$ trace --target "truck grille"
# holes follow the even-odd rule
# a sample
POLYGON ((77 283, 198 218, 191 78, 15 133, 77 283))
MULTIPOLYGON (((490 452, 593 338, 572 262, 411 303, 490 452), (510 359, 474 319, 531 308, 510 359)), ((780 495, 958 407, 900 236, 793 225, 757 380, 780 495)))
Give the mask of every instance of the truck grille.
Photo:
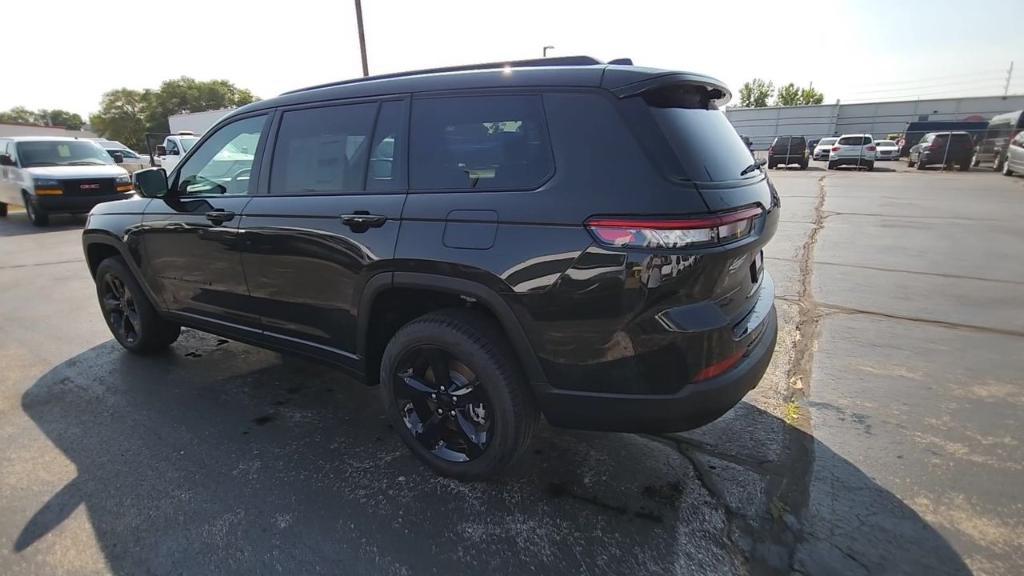
POLYGON ((62 181, 64 194, 68 196, 95 196, 112 195, 116 193, 114 179, 109 178, 103 179, 82 179, 66 180, 62 181))

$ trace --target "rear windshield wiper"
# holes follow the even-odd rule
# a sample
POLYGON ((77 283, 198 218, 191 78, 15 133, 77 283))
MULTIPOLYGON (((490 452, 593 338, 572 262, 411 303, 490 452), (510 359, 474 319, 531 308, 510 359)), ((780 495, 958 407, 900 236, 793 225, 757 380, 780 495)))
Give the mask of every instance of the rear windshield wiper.
POLYGON ((745 168, 739 173, 741 177, 761 168, 761 163, 756 161, 745 168))

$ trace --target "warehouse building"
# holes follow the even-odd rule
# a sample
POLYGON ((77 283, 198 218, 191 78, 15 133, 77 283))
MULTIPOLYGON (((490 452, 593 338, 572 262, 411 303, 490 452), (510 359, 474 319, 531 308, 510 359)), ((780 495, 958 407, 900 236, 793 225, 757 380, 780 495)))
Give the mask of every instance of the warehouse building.
POLYGON ((819 105, 752 108, 728 107, 724 113, 739 133, 752 139, 754 150, 766 150, 776 135, 801 135, 809 139, 835 136, 846 133, 870 133, 877 139, 883 139, 888 134, 901 133, 910 121, 987 121, 997 114, 1024 109, 1024 95, 931 99, 845 104, 840 103, 819 105))

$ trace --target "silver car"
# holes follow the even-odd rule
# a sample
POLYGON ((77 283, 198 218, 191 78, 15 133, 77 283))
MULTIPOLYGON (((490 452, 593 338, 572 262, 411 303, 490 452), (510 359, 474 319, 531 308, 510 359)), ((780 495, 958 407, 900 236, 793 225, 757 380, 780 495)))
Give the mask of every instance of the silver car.
POLYGON ((1003 162, 1002 173, 1007 176, 1011 176, 1015 174, 1024 174, 1024 131, 1017 134, 1009 143, 1007 149, 1006 160, 1003 162))
POLYGON ((55 137, 0 137, 0 216, 7 216, 7 205, 23 205, 32 223, 37 226, 48 225, 50 213, 87 213, 97 204, 126 198, 133 194, 132 182, 128 173, 97 143, 86 139, 55 137))

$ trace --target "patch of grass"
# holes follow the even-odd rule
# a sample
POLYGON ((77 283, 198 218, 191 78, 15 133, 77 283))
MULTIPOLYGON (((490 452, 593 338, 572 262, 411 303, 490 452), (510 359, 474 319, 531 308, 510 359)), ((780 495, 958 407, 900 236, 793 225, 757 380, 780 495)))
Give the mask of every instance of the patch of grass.
POLYGON ((784 418, 787 423, 791 425, 795 424, 799 420, 801 412, 799 404, 795 401, 791 401, 786 404, 785 414, 784 418))

